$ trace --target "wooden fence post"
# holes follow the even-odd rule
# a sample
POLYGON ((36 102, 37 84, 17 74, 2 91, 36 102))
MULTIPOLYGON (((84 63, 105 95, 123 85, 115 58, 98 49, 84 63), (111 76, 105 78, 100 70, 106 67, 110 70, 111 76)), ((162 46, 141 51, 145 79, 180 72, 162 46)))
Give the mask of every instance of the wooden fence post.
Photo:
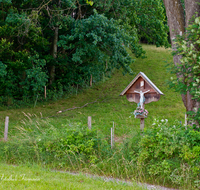
POLYGON ((113 123, 113 147, 114 145, 114 121, 113 123))
POLYGON ((114 146, 114 121, 113 123, 113 127, 111 129, 111 150, 114 146))
POLYGON ((46 85, 44 88, 44 97, 46 100, 46 85))
POLYGON ((140 118, 140 128, 142 133, 144 129, 144 123, 145 119, 144 118, 140 118))
POLYGON ((113 138, 112 127, 111 130, 111 150, 113 147, 113 138))
POLYGON ((90 82, 90 86, 92 86, 92 76, 91 74, 90 82))
POLYGON ((8 132, 8 128, 9 118, 7 115, 5 121, 5 126, 4 137, 4 141, 7 141, 8 132))
POLYGON ((185 124, 187 127, 187 114, 185 112, 185 124))
POLYGON ((185 125, 184 123, 185 126, 186 131, 187 129, 187 114, 185 112, 185 125))
POLYGON ((88 127, 91 131, 92 124, 91 120, 92 120, 91 116, 88 116, 88 127))

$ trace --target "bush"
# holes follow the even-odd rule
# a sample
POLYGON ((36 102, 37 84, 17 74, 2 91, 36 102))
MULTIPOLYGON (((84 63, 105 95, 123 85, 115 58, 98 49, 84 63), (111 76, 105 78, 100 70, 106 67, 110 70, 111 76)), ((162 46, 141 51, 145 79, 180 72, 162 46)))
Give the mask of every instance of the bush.
POLYGON ((191 127, 187 126, 183 126, 177 122, 173 125, 168 124, 168 120, 155 120, 152 126, 144 129, 144 133, 139 144, 139 149, 137 159, 137 165, 144 173, 158 182, 162 182, 163 180, 170 184, 173 183, 173 184, 182 186, 184 185, 199 186, 200 174, 199 176, 200 168, 200 132, 194 131, 191 127), (187 183, 190 182, 191 184, 187 183))
POLYGON ((23 126, 19 127, 20 133, 16 134, 16 137, 10 141, 6 142, 6 144, 2 144, 2 158, 6 158, 6 161, 10 163, 18 163, 33 162, 42 163, 45 165, 52 165, 57 168, 64 167, 74 168, 79 167, 86 164, 92 164, 98 161, 98 155, 104 148, 108 146, 108 143, 100 133, 94 129, 90 130, 80 124, 70 124, 63 127, 57 128, 53 126, 47 121, 34 121, 27 115, 26 115, 29 121, 23 122, 23 126))
POLYGON ((184 126, 177 122, 170 124, 167 119, 159 120, 155 119, 154 123, 150 126, 144 129, 143 135, 139 135, 139 131, 134 131, 124 142, 119 144, 115 143, 115 146, 112 150, 108 138, 95 129, 89 130, 80 123, 68 123, 57 126, 53 126, 49 120, 39 120, 36 118, 32 119, 33 115, 25 114, 27 119, 23 121, 21 126, 16 127, 15 135, 7 142, 0 142, 0 159, 12 164, 25 163, 37 163, 52 168, 79 171, 87 171, 104 175, 108 175, 119 178, 123 178, 142 181, 164 185, 170 185, 174 187, 182 187, 185 189, 194 189, 200 187, 200 131, 194 131, 190 126, 184 126))

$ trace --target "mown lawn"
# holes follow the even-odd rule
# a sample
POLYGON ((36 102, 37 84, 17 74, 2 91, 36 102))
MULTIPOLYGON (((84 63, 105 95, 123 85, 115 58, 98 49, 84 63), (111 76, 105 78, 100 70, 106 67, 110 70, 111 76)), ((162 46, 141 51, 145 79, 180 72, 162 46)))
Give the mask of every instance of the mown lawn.
POLYGON ((63 172, 55 171, 50 170, 42 168, 36 165, 34 166, 16 166, 4 164, 0 164, 0 188, 5 190, 9 189, 18 190, 26 189, 35 190, 63 190, 95 190, 93 189, 100 190, 110 190, 114 189, 127 190, 145 190, 146 188, 138 185, 134 183, 129 183, 113 181, 106 181, 98 177, 88 177, 82 174, 76 175, 71 174, 63 172))

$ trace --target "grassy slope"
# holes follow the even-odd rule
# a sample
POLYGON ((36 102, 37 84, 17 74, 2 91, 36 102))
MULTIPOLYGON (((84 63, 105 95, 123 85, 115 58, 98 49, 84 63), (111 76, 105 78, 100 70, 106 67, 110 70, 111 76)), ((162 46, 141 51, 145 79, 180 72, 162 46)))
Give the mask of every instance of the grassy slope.
MULTIPOLYGON (((181 96, 169 89, 165 81, 172 76, 165 70, 166 61, 172 61, 172 57, 169 49, 159 48, 149 45, 143 45, 143 47, 147 53, 147 59, 137 59, 131 67, 135 73, 133 76, 126 74, 128 75, 123 76, 121 71, 116 71, 110 79, 101 84, 95 85, 91 88, 84 91, 76 96, 73 96, 67 99, 63 99, 55 102, 45 103, 43 105, 39 105, 34 108, 12 109, 4 111, 1 111, 0 118, 1 123, 0 124, 3 129, 5 116, 9 116, 10 120, 9 129, 10 135, 14 133, 13 129, 20 124, 20 122, 24 117, 22 112, 29 113, 36 113, 40 118, 40 112, 45 117, 54 115, 57 117, 52 117, 51 122, 57 127, 61 127, 62 124, 66 124, 72 122, 80 122, 85 125, 87 125, 87 117, 92 115, 92 126, 102 130, 105 134, 109 134, 114 120, 116 127, 115 134, 119 137, 126 136, 131 130, 139 130, 139 119, 135 119, 134 117, 129 118, 131 112, 136 108, 137 104, 128 102, 125 96, 121 97, 119 95, 140 71, 144 72, 157 87, 165 94, 159 101, 148 104, 144 107, 149 111, 149 117, 145 121, 145 128, 152 124, 154 118, 167 118, 169 122, 173 122, 176 119, 183 122, 185 109, 181 100, 181 96), (102 102, 91 104, 81 109, 77 109, 57 114, 58 111, 73 107, 82 106, 97 99, 102 102)), ((3 137, 3 130, 2 132, 0 137, 3 137)))
MULTIPOLYGON (((102 83, 84 91, 76 96, 54 102, 46 103, 39 105, 34 108, 13 109, 1 111, 0 118, 1 133, 0 138, 3 138, 5 116, 10 116, 9 131, 9 139, 13 135, 15 135, 15 127, 22 125, 20 124, 21 120, 25 118, 22 112, 36 114, 40 117, 40 112, 45 117, 54 115, 57 117, 53 117, 49 120, 56 128, 68 127, 69 123, 76 122, 80 122, 85 125, 87 125, 87 117, 92 115, 92 127, 96 127, 104 133, 109 135, 113 120, 116 124, 115 133, 118 137, 117 140, 121 140, 125 136, 129 135, 131 131, 139 130, 139 119, 135 119, 134 117, 129 118, 131 112, 136 108, 137 104, 128 102, 125 97, 120 97, 119 95, 135 76, 141 71, 145 73, 165 95, 158 102, 154 102, 146 105, 146 108, 149 112, 149 117, 145 121, 145 127, 151 126, 154 118, 167 118, 169 122, 173 122, 176 119, 183 122, 185 109, 182 102, 179 94, 169 90, 165 82, 166 80, 170 78, 170 74, 166 73, 165 61, 172 61, 172 57, 169 50, 148 45, 143 46, 147 53, 147 59, 137 59, 132 66, 133 71, 136 72, 134 76, 127 75, 123 76, 121 71, 116 71, 110 79, 102 83), (87 103, 97 100, 104 102, 102 102, 91 104, 86 107, 65 112, 60 114, 56 114, 57 111, 78 106, 82 106, 87 103)), ((19 189, 27 188, 32 189, 36 186, 36 189, 57 189, 57 185, 63 189, 99 189, 112 189, 120 189, 121 187, 116 187, 111 183, 106 184, 102 181, 96 181, 82 177, 79 178, 65 174, 56 173, 56 175, 41 169, 27 168, 18 167, 13 169, 11 166, 0 164, 0 175, 4 174, 8 176, 11 174, 15 175, 26 174, 31 178, 39 176, 43 179, 38 182, 27 182, 23 181, 13 182, 12 183, 4 181, 0 182, 0 189, 12 188, 19 189), (79 181, 84 181, 83 184, 79 181)), ((123 189, 127 189, 130 187, 122 187, 123 189)))
POLYGON ((87 177, 83 175, 72 175, 68 173, 53 172, 49 170, 35 166, 27 167, 29 166, 14 166, 10 165, 0 164, 0 189, 14 189, 16 190, 27 189, 34 190, 32 189, 43 190, 55 190, 55 189, 59 190, 63 189, 72 190, 92 190, 97 189, 95 190, 112 189, 121 189, 127 190, 131 189, 138 190, 142 190, 146 189, 135 184, 131 185, 121 182, 117 183, 112 181, 106 182, 100 178, 93 178, 87 177))

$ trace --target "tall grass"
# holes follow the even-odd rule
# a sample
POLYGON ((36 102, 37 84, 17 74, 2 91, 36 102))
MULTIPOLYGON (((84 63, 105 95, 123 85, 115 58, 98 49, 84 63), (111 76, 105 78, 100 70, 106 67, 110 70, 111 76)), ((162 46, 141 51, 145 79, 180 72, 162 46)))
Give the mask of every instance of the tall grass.
POLYGON ((122 143, 116 143, 115 147, 111 149, 109 136, 104 135, 101 131, 95 129, 89 130, 80 123, 69 123, 64 125, 59 128, 55 128, 49 120, 39 120, 36 115, 25 114, 26 120, 22 121, 21 125, 16 127, 16 135, 7 142, 0 141, 0 155, 1 161, 11 164, 37 164, 43 167, 61 170, 74 171, 78 171, 134 181, 145 182, 167 186, 180 187, 183 189, 194 189, 199 187, 200 178, 197 174, 200 167, 197 160, 198 156, 197 150, 199 146, 198 135, 200 132, 193 133, 192 128, 185 131, 185 127, 177 124, 172 127, 171 124, 162 124, 157 128, 151 127, 145 131, 143 137, 139 132, 135 131, 130 134, 131 137, 126 138, 122 143), (186 157, 189 154, 194 154, 195 158, 186 157), (194 151, 192 144, 195 144, 196 149, 194 151), (192 139, 189 145, 188 138, 192 139), (164 141, 167 137, 170 141, 164 141), (178 134, 175 139, 174 134, 178 134))

